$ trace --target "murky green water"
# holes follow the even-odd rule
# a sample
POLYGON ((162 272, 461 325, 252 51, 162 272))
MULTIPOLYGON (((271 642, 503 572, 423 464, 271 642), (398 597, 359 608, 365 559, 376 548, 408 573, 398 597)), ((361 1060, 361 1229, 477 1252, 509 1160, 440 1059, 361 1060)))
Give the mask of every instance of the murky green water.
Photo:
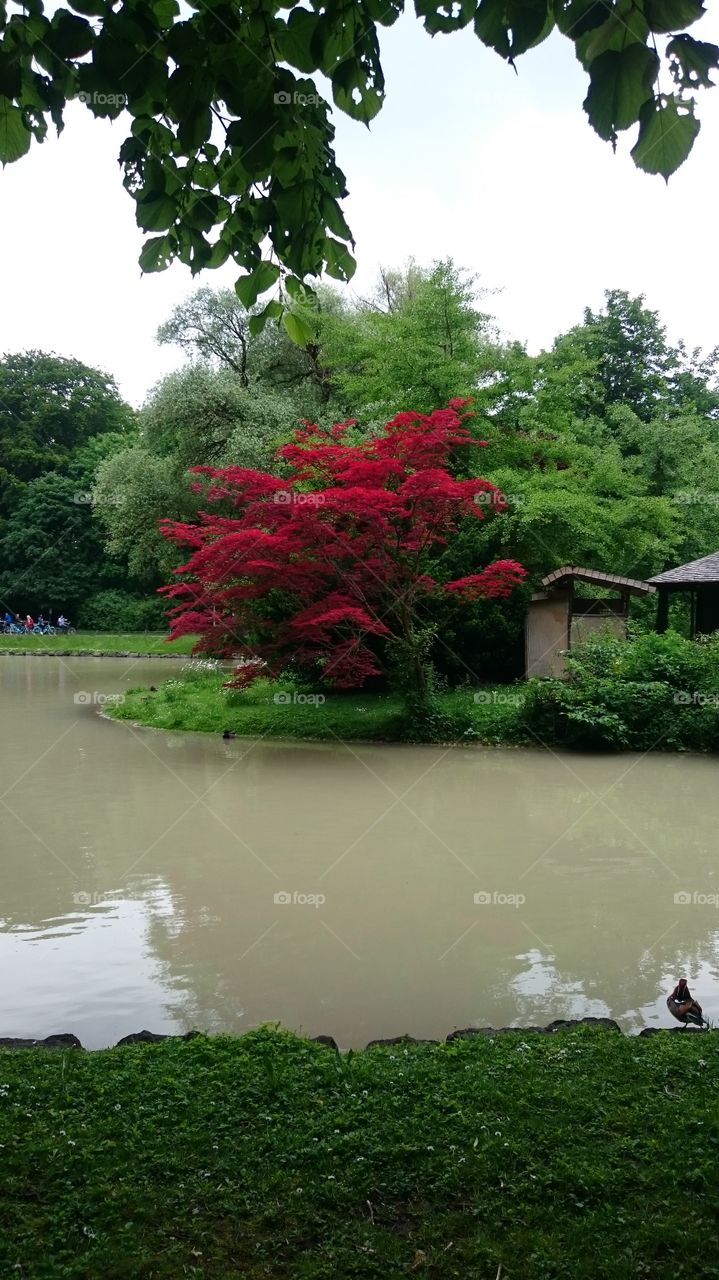
POLYGON ((669 1023, 663 999, 677 972, 686 972, 710 1019, 719 1016, 719 764, 712 759, 676 756, 579 757, 548 752, 286 744, 134 730, 102 719, 97 710, 107 695, 177 674, 171 661, 0 658, 0 963, 0 1034, 38 1036, 73 1030, 87 1046, 105 1045, 134 1030, 242 1030, 273 1019, 310 1034, 331 1033, 345 1047, 388 1035, 442 1036, 457 1026, 527 1024, 590 1013, 614 1016, 627 1030, 669 1023))

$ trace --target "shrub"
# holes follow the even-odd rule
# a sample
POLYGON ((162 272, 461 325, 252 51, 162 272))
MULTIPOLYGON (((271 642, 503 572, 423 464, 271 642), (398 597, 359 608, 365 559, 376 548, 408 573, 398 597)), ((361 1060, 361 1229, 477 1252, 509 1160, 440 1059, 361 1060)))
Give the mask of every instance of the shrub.
POLYGON ((529 733, 545 743, 592 750, 719 750, 719 636, 691 642, 670 631, 664 635, 644 634, 626 642, 612 637, 596 637, 576 649, 568 661, 568 680, 530 680, 520 722, 529 733))
POLYGON ((138 597, 121 590, 108 590, 91 595, 78 610, 77 625, 84 629, 103 632, 162 631, 167 629, 165 602, 158 596, 138 597))

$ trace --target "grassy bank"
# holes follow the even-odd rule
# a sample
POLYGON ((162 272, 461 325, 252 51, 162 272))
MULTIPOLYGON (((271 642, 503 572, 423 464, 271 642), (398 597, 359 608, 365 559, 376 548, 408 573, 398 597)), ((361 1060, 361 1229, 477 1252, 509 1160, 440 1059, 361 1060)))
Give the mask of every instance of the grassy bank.
POLYGON ((184 637, 167 643, 164 633, 143 632, 139 633, 107 633, 77 632, 70 635, 0 635, 0 651, 54 651, 70 652, 74 654, 127 652, 147 654, 190 654, 194 641, 194 637, 184 637))
POLYGON ((441 1045, 382 1046, 345 1056, 278 1031, 261 1030, 240 1038, 195 1039, 97 1052, 0 1051, 0 1274, 36 1278, 242 1277, 246 1280, 389 1280, 407 1275, 514 1280, 651 1277, 655 1280, 719 1276, 716 1248, 719 1036, 669 1034, 639 1039, 587 1028, 548 1035, 522 1034, 464 1039, 441 1045))
MULTIPOLYGON (((221 733, 227 729, 239 735, 328 740, 336 739, 390 741, 412 740, 415 735, 398 698, 389 695, 356 691, 332 694, 303 691, 288 681, 258 680, 249 690, 233 691, 222 687, 229 675, 191 666, 177 678, 163 682, 155 693, 143 688, 128 692, 123 703, 110 709, 114 718, 136 721, 153 728, 221 733)), ((513 742, 519 739, 518 715, 523 695, 520 687, 507 686, 500 689, 462 689, 445 693, 440 700, 442 718, 435 737, 441 741, 513 742)))

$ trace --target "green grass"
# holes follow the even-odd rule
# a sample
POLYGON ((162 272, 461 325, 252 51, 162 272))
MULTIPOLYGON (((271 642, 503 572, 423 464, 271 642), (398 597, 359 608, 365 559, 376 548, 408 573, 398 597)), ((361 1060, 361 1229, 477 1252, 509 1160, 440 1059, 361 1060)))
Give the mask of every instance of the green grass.
POLYGON ((280 1031, 262 1029, 241 1038, 199 1038, 101 1051, 0 1050, 0 1275, 55 1280, 78 1277, 117 1280, 241 1277, 245 1280, 392 1280, 415 1275, 434 1280, 620 1280, 718 1277, 719 1038, 711 1034, 669 1034, 639 1039, 585 1027, 573 1031, 461 1039, 448 1044, 383 1046, 345 1056, 280 1031))
MULTIPOLYGON (((362 691, 320 695, 324 702, 302 701, 316 697, 289 680, 259 680, 248 690, 240 692, 223 688, 230 673, 217 674, 199 664, 162 683, 154 694, 142 687, 127 694, 123 703, 110 709, 114 718, 128 720, 159 729, 222 733, 227 728, 238 735, 295 738, 314 740, 361 740, 390 741, 411 740, 413 735, 398 697, 362 691)), ((441 696, 443 722, 437 731, 437 740, 499 742, 519 740, 518 715, 522 693, 519 687, 509 686, 503 689, 478 691, 463 688, 441 696)))
POLYGON ((194 637, 183 637, 178 640, 167 642, 163 633, 144 632, 138 633, 99 633, 79 631, 71 635, 42 636, 38 635, 0 635, 0 650, 59 650, 77 653, 127 651, 145 653, 168 653, 189 654, 194 643, 194 637))

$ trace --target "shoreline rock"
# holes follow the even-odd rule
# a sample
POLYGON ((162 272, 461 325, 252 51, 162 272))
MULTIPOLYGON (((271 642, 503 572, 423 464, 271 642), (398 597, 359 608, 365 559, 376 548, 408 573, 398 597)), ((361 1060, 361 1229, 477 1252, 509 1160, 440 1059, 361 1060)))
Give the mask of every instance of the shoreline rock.
MULTIPOLYGON (((579 1019, 558 1019, 544 1026, 531 1025, 522 1027, 470 1027, 453 1030, 443 1039, 424 1039, 405 1034, 395 1037, 374 1039, 368 1042, 364 1049, 406 1045, 438 1045, 476 1036, 521 1035, 533 1033, 556 1034, 585 1025, 635 1038, 686 1031, 684 1027, 647 1027, 636 1033, 624 1033, 616 1021, 608 1018, 587 1016, 579 1019)), ((24 1038, 0 1037, 0 1048, 26 1049, 30 1048, 69 1049, 97 1052, 102 1050, 85 1050, 79 1039, 73 1033, 56 1033, 43 1038, 24 1038)), ((196 1029, 183 1033, 157 1033, 145 1029, 125 1036, 107 1049, 136 1044, 155 1044, 171 1039, 188 1041, 204 1034, 196 1029)), ((338 1053, 342 1052, 333 1036, 318 1035, 313 1037, 300 1037, 338 1053)), ((688 1028, 693 1033, 700 1029, 688 1028)), ((234 1037, 240 1039, 245 1032, 234 1037)))

